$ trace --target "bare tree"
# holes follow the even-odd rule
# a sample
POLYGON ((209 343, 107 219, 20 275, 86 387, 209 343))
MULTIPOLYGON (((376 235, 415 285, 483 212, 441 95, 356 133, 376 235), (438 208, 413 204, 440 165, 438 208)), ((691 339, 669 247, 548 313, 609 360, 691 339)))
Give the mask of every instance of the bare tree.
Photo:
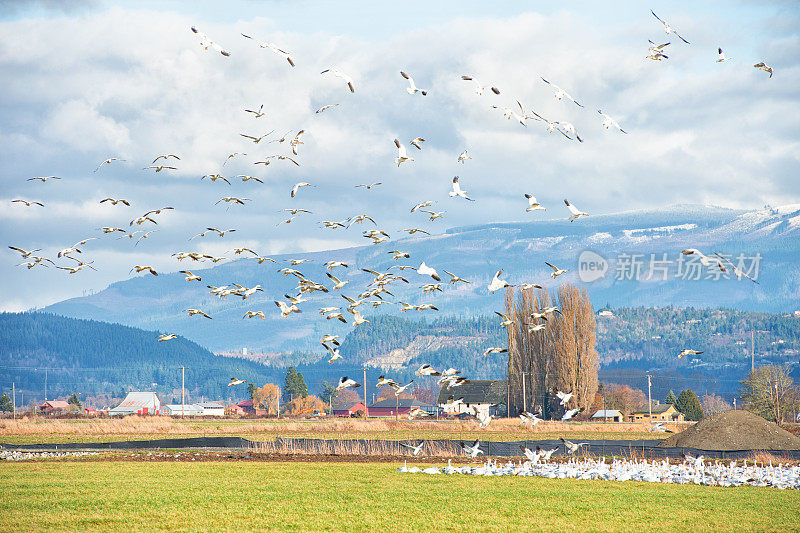
POLYGON ((745 379, 741 381, 742 387, 740 394, 744 403, 744 408, 767 419, 780 422, 776 408, 779 407, 781 420, 793 411, 793 399, 796 390, 793 386, 793 381, 789 374, 789 366, 764 365, 754 369, 745 379))

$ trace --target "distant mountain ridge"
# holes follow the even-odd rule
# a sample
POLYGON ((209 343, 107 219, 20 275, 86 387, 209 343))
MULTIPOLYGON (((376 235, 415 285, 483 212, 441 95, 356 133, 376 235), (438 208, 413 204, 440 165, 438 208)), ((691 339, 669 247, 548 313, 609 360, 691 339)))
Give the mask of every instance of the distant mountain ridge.
MULTIPOLYGON (((333 258, 350 263, 350 269, 334 269, 334 275, 350 282, 341 291, 351 297, 363 291, 372 277, 359 269, 385 270, 397 264, 387 252, 396 249, 411 252, 411 258, 398 263, 418 266, 422 261, 438 270, 444 281, 443 292, 433 296, 421 294, 420 286, 431 280, 408 270, 400 272, 410 283, 394 283, 391 287, 395 302, 434 303, 441 312, 425 312, 428 318, 439 316, 475 317, 489 315, 503 307, 502 293, 489 294, 486 287, 494 273, 502 268, 510 283, 535 282, 552 289, 562 282, 580 283, 587 289, 596 308, 629 306, 723 307, 786 313, 800 306, 800 204, 748 211, 709 206, 679 205, 666 208, 585 217, 572 223, 564 219, 498 223, 451 228, 443 234, 394 240, 380 245, 290 255, 312 261, 296 267, 307 277, 330 286, 323 263, 333 258), (745 279, 704 279, 707 274, 679 252, 687 247, 730 255, 734 262, 743 254, 743 267, 757 266, 758 285, 745 279), (471 284, 448 285, 444 269, 470 280, 471 284), (545 261, 569 270, 554 281, 545 261), (589 282, 582 281, 597 275, 605 267, 603 275, 589 282)), ((353 327, 320 318, 318 308, 331 305, 346 307, 346 303, 334 290, 327 294, 315 293, 301 307, 303 312, 281 320, 273 301, 294 293, 295 279, 276 272, 281 266, 241 259, 202 270, 195 264, 190 268, 203 276, 202 283, 187 282, 177 273, 135 278, 113 284, 98 293, 49 305, 45 311, 68 316, 103 320, 140 327, 174 331, 216 351, 238 351, 245 346, 254 352, 320 351, 319 338, 324 332, 345 336, 353 327), (229 285, 233 282, 246 286, 262 285, 264 291, 245 300, 230 296, 222 300, 210 294, 204 285, 229 285), (182 309, 200 307, 215 319, 187 318, 182 309), (267 320, 241 318, 250 309, 262 309, 267 315, 267 320)), ((397 305, 385 304, 374 310, 365 304, 361 312, 367 319, 382 314, 401 314, 397 305)))

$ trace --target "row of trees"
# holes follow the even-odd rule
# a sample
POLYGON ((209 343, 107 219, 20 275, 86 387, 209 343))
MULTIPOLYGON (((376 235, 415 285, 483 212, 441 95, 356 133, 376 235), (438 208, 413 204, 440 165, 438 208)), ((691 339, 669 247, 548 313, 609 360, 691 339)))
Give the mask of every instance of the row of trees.
POLYGON ((525 289, 517 292, 512 288, 507 289, 505 304, 506 315, 515 322, 507 328, 508 340, 508 365, 510 409, 512 413, 525 406, 529 411, 540 410, 544 418, 560 417, 565 409, 559 405, 553 394, 554 390, 573 392, 573 398, 566 408, 578 407, 589 408, 598 388, 598 356, 595 346, 595 316, 586 291, 568 284, 560 286, 553 295, 544 290, 525 289), (550 312, 545 318, 533 319, 532 314, 556 305, 561 313, 550 312), (537 324, 545 324, 545 329, 534 330, 530 329, 537 324))

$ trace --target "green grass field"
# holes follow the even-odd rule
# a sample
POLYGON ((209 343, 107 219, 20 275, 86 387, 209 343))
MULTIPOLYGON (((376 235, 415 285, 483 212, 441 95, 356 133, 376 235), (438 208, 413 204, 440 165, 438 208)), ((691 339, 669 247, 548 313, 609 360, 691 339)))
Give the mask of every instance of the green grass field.
POLYGON ((0 463, 0 531, 101 530, 105 531, 170 530, 249 530, 312 531, 373 530, 412 531, 539 530, 698 531, 800 530, 800 498, 796 491, 746 487, 732 489, 692 486, 503 477, 493 478, 396 473, 397 464, 236 462, 169 463, 55 461, 22 463, 0 463))

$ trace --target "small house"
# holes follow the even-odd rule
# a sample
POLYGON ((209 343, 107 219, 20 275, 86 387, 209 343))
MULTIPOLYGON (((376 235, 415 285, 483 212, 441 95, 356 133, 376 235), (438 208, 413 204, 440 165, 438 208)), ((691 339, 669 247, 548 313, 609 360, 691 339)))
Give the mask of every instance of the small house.
POLYGON ((604 410, 600 409, 592 415, 591 420, 597 422, 601 422, 605 421, 612 422, 623 422, 623 417, 622 413, 618 410, 604 410))
POLYGON ((355 417, 359 411, 366 413, 367 411, 366 407, 363 402, 342 402, 341 404, 337 404, 334 398, 333 404, 333 408, 331 409, 333 416, 342 417, 355 417))
POLYGON ((198 404, 188 404, 184 405, 180 404, 169 404, 161 407, 161 414, 168 416, 200 416, 204 413, 202 407, 198 404))
POLYGON ((252 400, 246 400, 235 404, 239 407, 244 410, 245 414, 249 415, 264 416, 267 414, 266 409, 254 409, 252 400))
POLYGON ((630 421, 637 422, 641 421, 648 422, 668 422, 685 421, 685 416, 674 408, 673 404, 654 404, 649 410, 646 406, 633 412, 629 416, 630 421), (652 418, 649 417, 652 412, 652 418))
POLYGON ((71 408, 70 404, 68 402, 61 400, 53 400, 47 401, 40 405, 39 410, 42 414, 53 415, 62 414, 70 412, 71 408))

